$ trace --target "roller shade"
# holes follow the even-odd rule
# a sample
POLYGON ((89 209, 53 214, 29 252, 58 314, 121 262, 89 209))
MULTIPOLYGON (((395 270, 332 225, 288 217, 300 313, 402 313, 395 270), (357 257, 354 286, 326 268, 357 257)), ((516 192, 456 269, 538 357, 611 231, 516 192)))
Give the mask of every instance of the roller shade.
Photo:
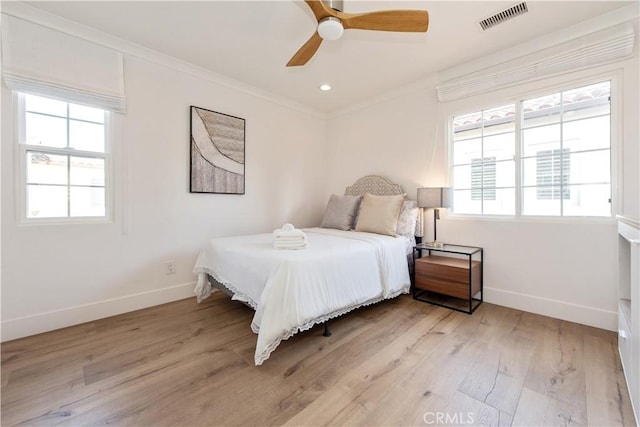
POLYGON ((2 52, 3 70, 2 75, 5 85, 10 89, 59 99, 69 102, 88 105, 122 113, 126 112, 126 102, 124 86, 123 57, 121 53, 105 47, 10 15, 2 14, 2 52))
POLYGON ((514 59, 510 61, 447 81, 437 86, 438 99, 442 102, 450 101, 550 76, 557 74, 610 63, 626 59, 632 57, 635 37, 633 26, 629 21, 622 24, 600 31, 592 33, 558 45, 514 59))

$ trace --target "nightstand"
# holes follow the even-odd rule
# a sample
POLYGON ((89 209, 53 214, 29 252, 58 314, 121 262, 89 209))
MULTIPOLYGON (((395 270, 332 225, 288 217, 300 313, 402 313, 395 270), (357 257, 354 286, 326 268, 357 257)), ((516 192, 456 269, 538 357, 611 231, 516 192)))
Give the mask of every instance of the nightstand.
POLYGON ((425 244, 419 244, 414 247, 413 289, 412 294, 414 299, 470 314, 483 302, 483 248, 462 245, 444 244, 441 248, 430 247, 425 244))

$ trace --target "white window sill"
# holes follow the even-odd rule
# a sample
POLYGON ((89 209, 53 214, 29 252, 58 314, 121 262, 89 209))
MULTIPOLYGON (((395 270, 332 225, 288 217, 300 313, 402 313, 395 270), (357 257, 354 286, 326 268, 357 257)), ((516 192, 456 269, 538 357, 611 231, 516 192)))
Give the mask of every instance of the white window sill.
POLYGON ((31 219, 23 219, 19 222, 18 226, 50 226, 73 225, 88 225, 109 224, 113 224, 113 219, 106 217, 79 217, 77 218, 53 218, 31 219))
POLYGON ((462 214, 454 214, 450 213, 442 216, 442 219, 458 221, 479 221, 500 222, 523 223, 553 223, 560 224, 564 223, 579 224, 616 224, 616 216, 600 217, 566 216, 562 217, 554 216, 526 216, 504 215, 484 215, 462 214))

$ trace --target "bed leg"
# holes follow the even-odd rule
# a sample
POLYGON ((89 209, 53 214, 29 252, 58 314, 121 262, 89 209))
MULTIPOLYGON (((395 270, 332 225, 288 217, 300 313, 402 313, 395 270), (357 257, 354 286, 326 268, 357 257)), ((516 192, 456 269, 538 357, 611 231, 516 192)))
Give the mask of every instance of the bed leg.
POLYGON ((324 331, 323 336, 326 337, 330 337, 332 335, 329 329, 329 322, 327 321, 328 322, 324 322, 324 331))

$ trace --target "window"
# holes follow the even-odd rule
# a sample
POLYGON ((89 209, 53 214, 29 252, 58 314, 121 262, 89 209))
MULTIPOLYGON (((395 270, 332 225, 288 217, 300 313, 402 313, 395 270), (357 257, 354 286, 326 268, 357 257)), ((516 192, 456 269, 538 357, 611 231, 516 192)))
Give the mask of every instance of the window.
POLYGON ((452 121, 452 170, 454 195, 453 212, 468 214, 571 216, 611 216, 611 112, 610 103, 611 81, 600 83, 523 100, 516 103, 455 117, 452 121))
POLYGON ((611 216, 611 179, 610 164, 611 160, 610 113, 610 81, 600 83, 521 101, 522 123, 520 132, 522 185, 521 208, 523 215, 582 216, 611 216))
POLYGON ((488 214, 515 213, 515 163, 514 159, 515 119, 515 105, 507 105, 496 108, 453 118, 453 151, 454 211, 459 213, 488 214))
POLYGON ((106 111, 99 109, 69 103, 39 96, 19 94, 20 135, 19 144, 22 177, 23 215, 27 220, 44 219, 62 219, 67 218, 106 219, 108 210, 107 174, 108 166, 106 139, 106 111))

